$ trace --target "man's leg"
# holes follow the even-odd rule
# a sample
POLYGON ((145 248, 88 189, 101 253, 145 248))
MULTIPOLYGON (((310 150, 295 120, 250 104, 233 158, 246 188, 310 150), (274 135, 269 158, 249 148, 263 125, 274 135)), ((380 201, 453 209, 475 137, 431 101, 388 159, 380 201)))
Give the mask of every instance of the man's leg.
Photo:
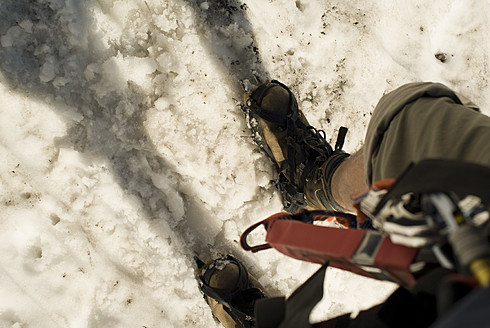
POLYGON ((365 191, 372 182, 388 178, 395 178, 408 167, 411 162, 427 158, 460 158, 470 161, 488 163, 486 155, 482 155, 479 150, 489 146, 487 135, 490 130, 486 128, 489 118, 465 107, 454 92, 441 84, 425 83, 416 83, 408 84, 384 96, 377 105, 367 131, 365 147, 351 156, 337 151, 318 164, 318 159, 325 156, 310 156, 314 149, 318 149, 317 145, 327 143, 316 135, 317 130, 310 127, 300 110, 299 119, 292 130, 297 132, 296 139, 291 137, 284 123, 270 122, 282 117, 290 117, 292 105, 297 106, 294 96, 284 85, 272 83, 251 95, 256 107, 249 109, 257 114, 258 128, 265 149, 277 164, 284 177, 283 181, 287 186, 285 190, 295 189, 300 195, 304 193, 308 207, 353 211, 351 195, 365 191), (447 108, 463 109, 462 118, 453 119, 454 127, 450 127, 445 116, 447 108), (298 166, 284 165, 289 163, 290 149, 306 151, 298 156, 297 152, 294 158, 303 158, 303 162, 297 162, 298 166), (462 124, 463 118, 472 121, 471 127, 478 126, 483 129, 458 129, 462 124), (435 109, 430 112, 437 116, 420 120, 420 116, 427 115, 429 105, 435 109), (308 134, 309 141, 298 141, 301 134, 308 134), (468 142, 460 143, 462 134, 467 135, 468 142), (312 139, 316 148, 309 148, 312 139), (413 115, 412 119, 404 119, 406 115, 413 115), (402 124, 393 129, 399 120, 402 124), (477 149, 476 154, 467 152, 477 149), (423 111, 416 113, 418 107, 423 111), (486 135, 478 138, 477 134, 486 135))
POLYGON ((458 159, 483 165, 490 165, 489 147, 490 129, 490 118, 477 112, 474 104, 463 101, 462 97, 441 84, 427 83, 412 83, 403 86, 384 96, 377 105, 368 128, 364 147, 341 163, 333 175, 330 185, 332 195, 337 203, 348 210, 352 210, 350 195, 363 192, 373 182, 389 178, 396 178, 412 163, 428 158, 458 159))
POLYGON ((380 100, 374 111, 368 127, 364 147, 364 170, 366 174, 366 181, 369 185, 377 181, 389 178, 397 178, 413 162, 418 162, 425 159, 448 159, 465 161, 486 166, 490 165, 490 118, 474 110, 475 106, 462 101, 456 93, 442 84, 434 83, 409 83, 383 96, 380 100))
POLYGON ((365 182, 363 150, 361 149, 343 161, 335 171, 332 177, 331 184, 330 183, 331 192, 335 201, 344 208, 349 211, 355 212, 351 196, 354 194, 358 194, 366 191, 368 187, 365 182))

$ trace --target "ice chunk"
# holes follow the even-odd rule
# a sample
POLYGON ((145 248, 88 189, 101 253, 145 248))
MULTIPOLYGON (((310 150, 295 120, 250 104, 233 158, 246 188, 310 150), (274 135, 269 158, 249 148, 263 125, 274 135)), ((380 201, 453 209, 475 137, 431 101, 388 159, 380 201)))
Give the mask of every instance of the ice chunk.
POLYGON ((48 58, 44 64, 42 66, 40 70, 40 80, 43 82, 48 82, 52 80, 56 77, 55 69, 54 60, 53 58, 48 58))
POLYGON ((14 26, 9 29, 5 35, 0 38, 0 42, 3 48, 4 47, 12 47, 16 39, 19 39, 21 34, 22 34, 22 29, 18 26, 14 26))

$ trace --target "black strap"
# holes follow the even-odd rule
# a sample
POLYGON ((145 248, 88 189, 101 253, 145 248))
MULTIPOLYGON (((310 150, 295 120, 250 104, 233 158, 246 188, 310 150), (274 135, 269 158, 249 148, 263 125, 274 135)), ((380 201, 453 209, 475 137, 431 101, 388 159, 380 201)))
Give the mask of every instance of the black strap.
POLYGON ((291 183, 289 181, 283 174, 279 174, 279 188, 283 201, 283 205, 285 210, 290 213, 296 213, 300 209, 306 207, 306 202, 304 197, 304 193, 298 191, 295 186, 291 183))
POLYGON ((338 136, 337 139, 335 146, 335 150, 341 150, 343 146, 348 129, 347 127, 341 126, 339 130, 338 136))
POLYGON ((419 162, 415 164, 411 164, 392 186, 389 191, 379 203, 374 214, 380 210, 389 199, 396 199, 408 192, 420 193, 429 192, 454 192, 460 199, 467 195, 472 195, 480 197, 487 208, 490 208, 490 168, 485 166, 480 165, 459 160, 428 159, 419 162))
POLYGON ((229 255, 222 259, 219 259, 212 263, 201 278, 202 284, 201 289, 205 295, 216 300, 218 303, 223 304, 226 311, 231 315, 238 318, 243 321, 253 321, 252 308, 249 309, 245 308, 246 304, 251 300, 255 298, 261 298, 265 296, 261 291, 256 288, 249 288, 249 283, 248 272, 244 266, 232 256, 229 255), (210 287, 209 282, 210 278, 214 273, 216 269, 215 266, 218 262, 222 262, 224 261, 229 261, 237 266, 239 271, 239 276, 237 285, 233 291, 210 287))
POLYGON ((256 303, 255 307, 256 327, 259 328, 275 328, 279 326, 284 319, 286 312, 286 301, 285 297, 274 297, 260 300, 256 303))
POLYGON ((450 328, 473 327, 488 327, 490 320, 490 311, 488 311, 488 306, 490 298, 490 287, 474 291, 464 299, 457 303, 452 310, 446 316, 442 318, 433 325, 434 328, 450 328))
POLYGON ((309 317, 311 312, 316 305, 323 297, 323 284, 326 270, 328 266, 328 261, 289 297, 285 302, 283 298, 264 299, 257 302, 255 307, 256 319, 256 328, 311 328, 309 321, 309 317))

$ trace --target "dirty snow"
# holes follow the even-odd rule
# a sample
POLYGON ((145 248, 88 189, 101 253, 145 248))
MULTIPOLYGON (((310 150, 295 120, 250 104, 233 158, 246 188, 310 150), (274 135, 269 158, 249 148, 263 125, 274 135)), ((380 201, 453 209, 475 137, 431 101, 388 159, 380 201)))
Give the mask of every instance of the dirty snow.
MULTIPOLYGON (((350 127, 345 149, 351 153, 361 147, 366 126, 379 97, 403 83, 417 81, 440 81, 471 98, 486 114, 490 114, 489 59, 489 2, 472 0, 386 1, 255 0, 244 3, 233 0, 125 0, 4 0, 0 2, 0 183, 1 189, 0 252, 0 327, 217 327, 194 278, 193 255, 208 259, 224 252, 240 257, 273 295, 289 294, 319 267, 289 259, 271 250, 255 255, 245 254, 237 243, 240 233, 249 225, 282 209, 279 197, 271 182, 275 175, 271 163, 253 144, 239 105, 242 94, 239 80, 275 78, 291 86, 311 124, 327 131, 328 138, 335 139, 340 124, 350 127)), ((395 286, 330 269, 325 284, 326 296, 312 318, 318 320, 364 309, 383 300, 395 286)))

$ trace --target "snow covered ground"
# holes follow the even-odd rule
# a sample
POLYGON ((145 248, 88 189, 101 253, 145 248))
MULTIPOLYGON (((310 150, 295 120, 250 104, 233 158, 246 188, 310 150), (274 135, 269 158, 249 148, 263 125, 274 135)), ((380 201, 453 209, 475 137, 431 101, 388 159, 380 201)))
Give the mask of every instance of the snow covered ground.
MULTIPOLYGON (((209 259, 224 251, 240 257, 273 295, 289 294, 319 267, 289 259, 271 250, 254 255, 244 253, 237 243, 240 233, 251 224, 281 209, 280 199, 271 182, 275 175, 270 161, 254 146, 238 103, 242 96, 239 80, 253 75, 281 80, 292 88, 311 124, 325 130, 334 141, 339 125, 350 127, 345 149, 351 153, 361 146, 368 120, 380 96, 404 83, 415 81, 440 81, 471 98, 486 114, 490 114, 489 57, 490 2, 473 0, 388 0, 371 2, 323 0, 252 0, 244 3, 233 0, 34 0, 1 0, 0 5, 0 283, 0 327, 217 327, 194 278, 193 254, 209 259)), ((333 269, 328 271, 325 287, 326 296, 314 314, 316 320, 366 308, 383 300, 395 285, 374 281, 333 269)))

